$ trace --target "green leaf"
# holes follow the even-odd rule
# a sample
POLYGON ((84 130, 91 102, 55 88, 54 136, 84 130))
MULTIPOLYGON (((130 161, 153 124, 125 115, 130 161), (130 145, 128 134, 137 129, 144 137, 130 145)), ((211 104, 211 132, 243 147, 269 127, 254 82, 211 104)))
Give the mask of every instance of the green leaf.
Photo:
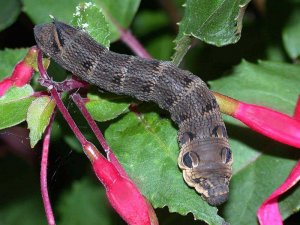
POLYGON ((111 221, 110 211, 107 206, 107 202, 106 198, 105 191, 100 185, 101 184, 96 184, 87 179, 84 179, 77 181, 72 185, 72 189, 64 194, 60 200, 58 205, 58 209, 60 217, 60 223, 58 224, 65 225, 75 224, 102 225, 106 225, 113 224, 111 221))
POLYGON ((292 59, 296 59, 300 57, 300 10, 296 10, 291 16, 285 27, 283 31, 283 42, 286 50, 288 54, 292 59))
POLYGON ((1 31, 13 24, 16 20, 21 10, 21 4, 19 0, 8 0, 10 1, 4 0, 0 0, 0 6, 1 4, 0 11, 0 31, 1 31))
POLYGON ((0 71, 0 79, 2 79, 5 77, 10 76, 12 72, 14 67, 19 61, 23 59, 23 58, 26 54, 28 50, 29 49, 22 48, 24 49, 16 49, 18 50, 12 49, 6 49, 2 51, 0 51, 0 60, 1 64, 0 71))
POLYGON ((158 36, 157 38, 153 39, 149 42, 146 47, 150 54, 151 56, 152 54, 153 58, 161 60, 170 60, 171 57, 173 52, 173 45, 172 40, 173 42, 173 37, 169 35, 164 35, 162 36, 158 36))
MULTIPOLYGON (((294 149, 289 148, 252 131, 230 117, 224 116, 230 139, 231 147, 233 151, 234 161, 233 167, 234 173, 230 188, 231 191, 228 203, 225 204, 222 209, 224 216, 232 225, 239 224, 257 224, 256 212, 261 203, 283 182, 299 157, 293 153, 294 149)), ((300 66, 276 62, 265 62, 261 61, 257 64, 252 64, 244 60, 240 65, 236 67, 231 75, 209 83, 214 90, 245 102, 271 107, 288 114, 292 115, 299 94, 298 89, 300 82, 300 66)), ((300 207, 300 200, 287 193, 286 201, 281 204, 285 218, 294 213, 295 209, 300 207), (293 207, 287 207, 289 203, 293 204, 293 207)))
POLYGON ((116 41, 120 36, 119 28, 115 25, 118 24, 121 28, 125 29, 129 27, 135 15, 140 4, 140 0, 113 0, 115 1, 107 0, 94 0, 94 1, 102 10, 109 24, 111 33, 110 38, 111 41, 116 41))
POLYGON ((108 142, 116 154, 121 163, 130 176, 135 182, 142 192, 150 201, 155 208, 160 207, 168 206, 170 212, 177 212, 183 216, 191 212, 196 219, 204 220, 209 224, 222 224, 223 219, 217 215, 217 209, 208 205, 195 191, 187 186, 183 180, 181 172, 177 165, 177 159, 179 151, 176 136, 177 132, 169 120, 160 118, 157 113, 151 112, 147 108, 140 117, 133 113, 127 114, 109 127, 105 133, 107 138, 108 142))
POLYGON ((246 7, 250 0, 217 0, 213 1, 209 0, 187 0, 185 4, 185 13, 183 18, 179 25, 179 33, 176 42, 178 42, 185 35, 193 36, 207 43, 212 44, 217 46, 221 46, 234 43, 238 41, 240 37, 241 33, 242 25, 242 20, 244 13, 246 7))
POLYGON ((76 7, 76 11, 73 15, 73 19, 71 23, 76 27, 81 27, 89 33, 96 41, 100 43, 104 46, 108 48, 109 48, 110 42, 109 35, 110 37, 110 32, 108 24, 101 10, 94 4, 89 2, 90 3, 82 3, 80 4, 76 7))
POLYGON ((55 105, 55 104, 54 100, 47 96, 43 96, 45 97, 40 97, 34 100, 31 104, 28 109, 27 116, 28 129, 30 130, 29 136, 30 138, 30 144, 32 148, 36 145, 37 142, 41 139, 42 135, 49 123, 51 116, 52 116, 55 105))
POLYGON ((136 36, 141 36, 146 35, 152 32, 163 28, 169 25, 169 19, 165 12, 166 11, 155 11, 145 10, 137 13, 132 25, 134 32, 136 36))
POLYGON ((26 119, 27 111, 29 106, 34 99, 34 97, 32 97, 33 91, 32 87, 30 85, 26 85, 20 88, 14 87, 13 87, 8 90, 5 95, 0 98, 0 129, 2 129, 13 126, 22 122, 26 119))
POLYGON ((62 0, 58 1, 40 0, 22 0, 23 4, 23 10, 32 20, 35 24, 46 23, 50 21, 51 21, 51 19, 48 15, 53 15, 57 20, 63 21, 67 23, 71 20, 75 7, 81 2, 83 1, 79 0, 62 0))
POLYGON ((129 99, 128 97, 112 95, 98 95, 88 94, 88 98, 89 100, 86 104, 86 106, 89 112, 95 120, 101 122, 111 120, 126 112, 128 112, 128 108, 130 104, 129 99))

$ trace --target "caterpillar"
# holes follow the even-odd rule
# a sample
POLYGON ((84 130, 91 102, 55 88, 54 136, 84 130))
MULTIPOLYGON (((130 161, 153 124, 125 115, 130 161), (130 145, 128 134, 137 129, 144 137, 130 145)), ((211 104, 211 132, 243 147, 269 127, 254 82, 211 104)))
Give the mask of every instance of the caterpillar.
POLYGON ((91 84, 95 85, 104 90, 118 94, 132 96, 142 101, 153 101, 161 108, 169 111, 171 118, 179 127, 178 136, 178 141, 180 148, 180 153, 178 159, 178 165, 182 169, 185 182, 192 187, 211 205, 216 206, 222 204, 228 199, 229 189, 229 184, 232 174, 232 154, 230 149, 226 129, 216 99, 202 80, 188 71, 182 70, 169 61, 150 60, 139 57, 121 54, 110 51, 96 42, 84 31, 58 21, 54 21, 51 23, 34 26, 34 34, 37 45, 45 54, 54 60, 65 69, 91 84))

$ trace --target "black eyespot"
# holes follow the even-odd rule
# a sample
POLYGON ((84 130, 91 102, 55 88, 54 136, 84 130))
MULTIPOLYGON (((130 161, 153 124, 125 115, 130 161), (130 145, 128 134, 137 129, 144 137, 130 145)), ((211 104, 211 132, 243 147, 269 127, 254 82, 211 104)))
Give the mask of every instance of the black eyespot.
POLYGON ((192 165, 192 160, 188 151, 185 155, 184 153, 183 160, 184 165, 190 168, 194 167, 192 165))
POLYGON ((221 125, 217 125, 212 131, 211 135, 214 137, 221 137, 228 138, 227 132, 225 127, 221 125))
POLYGON ((232 154, 230 149, 226 147, 225 146, 222 150, 221 154, 223 163, 225 163, 225 164, 230 162, 232 159, 232 154))
POLYGON ((188 152, 183 155, 183 159, 182 160, 185 166, 190 167, 188 168, 193 168, 198 166, 199 162, 199 158, 197 154, 195 152, 191 151, 189 152, 188 152))
POLYGON ((180 144, 182 145, 188 142, 189 142, 195 137, 193 133, 189 132, 185 132, 185 134, 184 132, 180 138, 180 144))

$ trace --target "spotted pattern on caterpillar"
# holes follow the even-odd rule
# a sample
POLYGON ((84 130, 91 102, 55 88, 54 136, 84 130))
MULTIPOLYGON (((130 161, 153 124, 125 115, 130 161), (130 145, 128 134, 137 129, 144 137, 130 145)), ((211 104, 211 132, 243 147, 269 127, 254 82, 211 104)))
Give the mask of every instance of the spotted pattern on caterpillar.
POLYGON ((58 21, 54 21, 50 23, 35 26, 34 33, 37 44, 40 49, 64 68, 82 79, 107 91, 122 95, 129 95, 143 101, 152 101, 158 104, 161 108, 170 111, 171 119, 179 126, 178 141, 181 149, 178 159, 178 165, 183 171, 183 177, 188 185, 195 188, 208 203, 215 206, 227 201, 229 189, 229 183, 232 173, 232 156, 224 123, 216 100, 203 81, 198 77, 187 71, 180 69, 170 62, 155 60, 147 60, 139 57, 120 54, 110 51, 96 42, 84 31, 58 21))

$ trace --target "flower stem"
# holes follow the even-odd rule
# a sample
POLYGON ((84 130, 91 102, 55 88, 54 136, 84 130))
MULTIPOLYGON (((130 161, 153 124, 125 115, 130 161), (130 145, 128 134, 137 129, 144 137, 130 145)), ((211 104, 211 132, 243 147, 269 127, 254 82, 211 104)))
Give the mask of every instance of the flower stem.
MULTIPOLYGON (((59 110, 66 121, 69 125, 76 137, 83 147, 83 149, 85 153, 91 161, 92 161, 98 157, 100 153, 93 152, 89 151, 89 146, 91 145, 86 139, 81 132, 75 122, 72 118, 67 109, 64 105, 61 99, 55 86, 56 85, 50 85, 49 84, 48 89, 54 99, 59 110)), ((40 72, 42 79, 46 80, 50 80, 50 79, 46 71, 43 66, 42 61, 42 53, 43 52, 39 51, 38 56, 38 68, 40 72)))
POLYGON ((50 139, 51 129, 55 115, 55 113, 53 113, 49 123, 48 127, 46 128, 45 135, 43 142, 42 156, 41 163, 40 178, 41 192, 44 206, 47 220, 49 225, 56 225, 55 220, 50 201, 48 192, 47 177, 48 157, 49 153, 49 149, 50 139))
POLYGON ((140 43, 133 35, 130 30, 124 30, 123 28, 119 27, 119 30, 121 34, 121 40, 137 55, 143 58, 150 59, 152 59, 151 55, 150 55, 140 43))
POLYGON ((95 135, 105 152, 106 152, 107 158, 114 166, 122 176, 128 178, 128 176, 125 171, 120 164, 115 155, 108 144, 107 143, 102 133, 95 122, 90 114, 84 104, 84 101, 78 93, 74 93, 71 97, 85 118, 95 135))

